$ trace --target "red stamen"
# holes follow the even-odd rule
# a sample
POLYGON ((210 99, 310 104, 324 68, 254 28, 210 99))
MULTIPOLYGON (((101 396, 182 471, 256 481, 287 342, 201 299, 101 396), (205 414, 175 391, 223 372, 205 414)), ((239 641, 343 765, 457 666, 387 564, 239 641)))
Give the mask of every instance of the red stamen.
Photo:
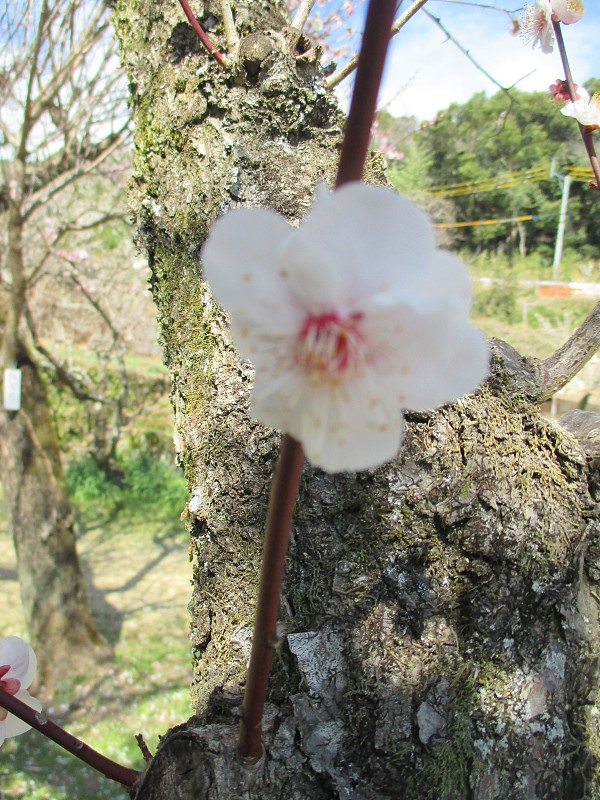
POLYGON ((359 326, 364 314, 356 312, 342 318, 337 312, 328 312, 307 317, 298 333, 297 359, 301 367, 308 372, 316 375, 322 379, 337 379, 344 373, 358 366, 360 359, 359 347, 364 338, 359 326))

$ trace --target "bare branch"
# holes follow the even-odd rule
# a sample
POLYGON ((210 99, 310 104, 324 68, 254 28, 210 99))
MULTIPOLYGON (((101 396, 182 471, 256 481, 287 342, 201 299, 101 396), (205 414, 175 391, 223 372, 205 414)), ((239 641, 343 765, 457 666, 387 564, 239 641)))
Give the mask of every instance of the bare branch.
POLYGON ((479 71, 483 74, 495 85, 503 92, 507 95, 512 104, 513 98, 510 92, 510 87, 506 87, 498 81, 471 55, 470 51, 463 46, 448 30, 442 23, 440 18, 436 17, 424 8, 424 13, 440 28, 447 37, 479 71))
POLYGON ((443 2, 449 5, 461 5, 500 12, 512 16, 521 11, 522 11, 522 5, 512 9, 500 7, 494 3, 486 3, 476 2, 473 0, 438 0, 438 2, 443 2))
MULTIPOLYGON (((36 121, 46 109, 48 105, 73 74, 76 69, 80 65, 95 43, 101 39, 108 29, 108 23, 100 24, 100 20, 105 11, 104 7, 101 3, 95 16, 91 19, 76 45, 59 68, 54 71, 50 80, 43 88, 39 95, 35 98, 35 102, 32 106, 30 116, 32 122, 36 121)), ((38 70, 38 78, 42 77, 38 70)))
POLYGON ((316 0, 302 0, 294 16, 291 26, 299 31, 302 31, 310 13, 316 2, 316 0))
MULTIPOLYGON (((428 0, 414 0, 411 6, 395 20, 392 29, 392 37, 396 35, 404 26, 425 4, 428 0)), ((332 89, 340 83, 357 68, 358 62, 358 53, 340 70, 324 82, 327 88, 332 89)))
POLYGON ((68 186, 85 175, 89 174, 112 154, 122 146, 129 136, 129 121, 118 134, 113 134, 104 142, 97 146, 99 152, 95 158, 89 162, 78 165, 69 172, 62 174, 62 179, 46 191, 48 184, 44 184, 43 188, 34 194, 30 199, 30 203, 24 211, 24 219, 28 219, 40 207, 44 205, 57 194, 62 191, 68 186))
POLYGON ((583 323, 557 351, 539 364, 540 378, 540 401, 548 400, 575 376, 597 351, 600 346, 600 303, 598 303, 583 323))
POLYGON ((231 7, 229 0, 220 0, 221 9, 227 44, 228 48, 232 51, 239 45, 239 37, 236 30, 231 7))
POLYGON ((96 402, 106 405, 116 406, 116 402, 113 398, 108 398, 87 390, 81 382, 77 380, 76 376, 71 372, 53 356, 51 352, 42 344, 38 336, 29 306, 26 304, 24 308, 24 315, 34 348, 50 363, 54 370, 59 381, 70 390, 74 397, 78 400, 96 402))
POLYGON ((27 142, 33 122, 34 116, 32 112, 33 98, 32 98, 34 82, 38 76, 38 66, 37 62, 42 45, 47 18, 47 2, 44 0, 40 13, 39 22, 34 44, 27 86, 25 101, 23 105, 23 123, 21 129, 21 134, 17 152, 17 157, 24 161, 27 150, 27 142))

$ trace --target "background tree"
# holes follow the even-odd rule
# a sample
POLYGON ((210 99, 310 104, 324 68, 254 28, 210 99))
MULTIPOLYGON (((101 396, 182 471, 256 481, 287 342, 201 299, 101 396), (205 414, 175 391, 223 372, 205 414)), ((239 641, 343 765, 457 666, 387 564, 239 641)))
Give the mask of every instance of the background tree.
POLYGON ((88 299, 113 343, 108 349, 119 357, 119 339, 101 300, 95 297, 89 283, 90 251, 81 249, 83 239, 118 216, 115 200, 119 188, 117 155, 129 136, 123 81, 118 72, 106 5, 67 0, 51 3, 41 0, 8 5, 1 16, 3 50, 0 88, 2 149, 0 199, 2 246, 0 251, 2 367, 22 370, 22 409, 0 412, 0 458, 5 503, 17 553, 21 596, 30 638, 39 655, 41 680, 50 684, 64 673, 66 664, 82 668, 107 648, 92 623, 76 553, 74 530, 47 392, 34 351, 78 397, 109 405, 117 424, 123 400, 123 385, 111 399, 73 373, 44 346, 48 306, 39 301, 43 293, 56 292, 57 282, 88 299), (96 181, 96 197, 83 198, 76 187, 85 176, 89 187, 96 181))
MULTIPOLYGON (((188 482, 194 592, 191 605, 195 674, 193 693, 198 716, 166 736, 136 795, 139 800, 169 797, 353 798, 564 800, 592 796, 598 749, 596 693, 599 631, 593 585, 597 577, 597 524, 585 455, 570 435, 541 418, 537 404, 549 391, 550 362, 533 366, 507 347, 496 347, 491 380, 477 395, 435 413, 410 416, 405 447, 396 462, 374 471, 333 476, 306 467, 293 529, 281 614, 283 637, 278 649, 266 722, 265 759, 250 771, 237 761, 235 748, 269 482, 279 436, 253 422, 248 413, 251 369, 236 357, 224 317, 198 274, 199 253, 211 224, 224 209, 239 205, 266 205, 297 221, 307 212, 317 181, 333 179, 343 119, 325 86, 315 45, 294 28, 283 1, 236 2, 233 31, 224 24, 229 3, 207 2, 193 8, 206 30, 231 59, 225 67, 206 54, 174 1, 118 0, 113 13, 130 82, 137 151, 132 196, 140 234, 147 248, 165 355, 172 377, 178 453, 188 482)), ((382 182, 381 159, 373 158, 367 179, 382 182)))
MULTIPOLYGON (((509 230, 504 226, 464 227, 454 233, 454 245, 475 252, 492 249, 499 252, 511 249, 524 256, 532 246, 546 256, 552 256, 562 187, 549 169, 553 161, 557 172, 566 164, 587 165, 576 127, 560 113, 549 92, 522 92, 511 88, 511 99, 502 91, 488 98, 480 92, 463 104, 453 104, 439 113, 435 121, 413 134, 427 154, 431 192, 452 202, 456 222, 495 218, 509 218, 533 213, 534 218, 525 225, 514 222, 509 230), (509 181, 500 178, 514 173, 509 181)), ((594 208, 590 206, 585 184, 575 184, 569 210, 569 242, 583 249, 583 255, 593 254, 595 241, 594 208)))

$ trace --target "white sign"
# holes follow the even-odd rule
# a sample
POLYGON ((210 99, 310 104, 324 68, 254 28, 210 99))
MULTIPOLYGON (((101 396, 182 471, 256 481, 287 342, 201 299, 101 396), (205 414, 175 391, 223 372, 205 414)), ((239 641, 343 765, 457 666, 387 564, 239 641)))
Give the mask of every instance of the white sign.
POLYGON ((21 370, 17 369, 5 369, 3 384, 4 409, 10 411, 16 411, 20 409, 21 405, 21 370))

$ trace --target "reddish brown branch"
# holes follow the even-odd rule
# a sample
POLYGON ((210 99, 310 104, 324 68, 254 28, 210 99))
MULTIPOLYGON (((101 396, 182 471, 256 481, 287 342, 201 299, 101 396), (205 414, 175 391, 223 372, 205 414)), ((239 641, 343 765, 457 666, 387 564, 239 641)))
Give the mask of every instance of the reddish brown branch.
POLYGON ((393 0, 372 0, 369 4, 350 109, 348 114, 336 182, 336 188, 347 182, 362 179, 377 102, 378 94, 384 67, 396 5, 393 0))
MULTIPOLYGON (((595 178, 595 182, 589 185, 593 188, 600 189, 600 163, 595 148, 592 137, 592 130, 578 122, 579 128, 583 141, 595 178)), ((554 21, 553 26, 561 59, 562 61, 571 101, 576 102, 577 96, 562 34, 561 22, 554 21)))
POLYGON ((288 434, 283 436, 279 459, 271 490, 270 500, 261 571, 250 662, 248 670, 238 750, 239 756, 251 763, 259 758, 262 752, 262 718, 274 648, 277 642, 277 621, 291 521, 304 461, 302 446, 288 434))
MULTIPOLYGON (((239 756, 248 764, 255 764, 262 754, 262 720, 274 647, 277 642, 277 621, 292 515, 303 465, 302 445, 286 434, 282 440, 280 456, 271 491, 252 647, 245 692, 240 734, 237 748, 239 756)), ((336 187, 348 182, 362 179, 379 90, 397 0, 370 0, 351 106, 347 121, 336 182, 336 187)))
POLYGON ((187 1, 188 0, 179 0, 179 1, 190 24, 206 49, 215 59, 219 63, 224 66, 229 66, 229 59, 216 48, 199 22, 193 13, 187 1))
POLYGON ((121 765, 101 754, 50 720, 46 719, 42 714, 0 688, 0 706, 29 725, 108 778, 128 788, 132 787, 140 776, 140 772, 121 765))

